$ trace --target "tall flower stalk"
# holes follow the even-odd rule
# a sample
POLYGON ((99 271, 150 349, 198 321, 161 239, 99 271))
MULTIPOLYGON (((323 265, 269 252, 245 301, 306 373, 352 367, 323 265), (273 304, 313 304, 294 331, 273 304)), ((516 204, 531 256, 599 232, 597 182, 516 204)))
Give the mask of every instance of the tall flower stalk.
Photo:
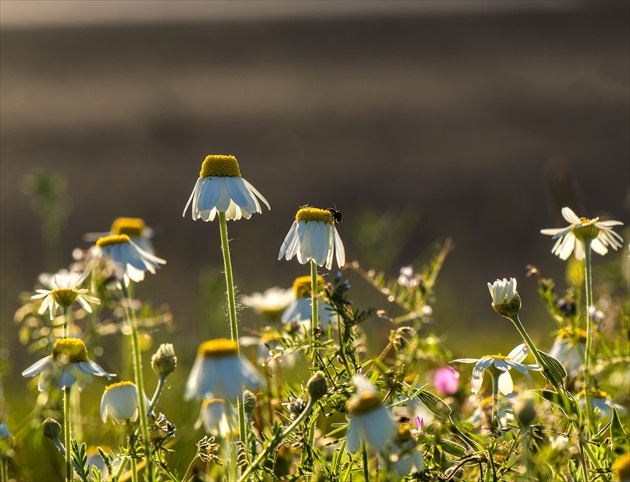
POLYGON ((238 329, 236 309, 235 296, 229 242, 227 230, 226 212, 219 212, 219 220, 222 250, 224 265, 228 306, 230 331, 231 339, 238 345, 238 329))
MULTIPOLYGON (((310 262, 311 278, 311 302, 312 308, 311 331, 311 342, 314 344, 317 339, 319 330, 318 311, 318 302, 317 298, 318 294, 318 283, 317 264, 313 261, 310 262)), ((315 357, 313 357, 313 364, 315 364, 315 357)))

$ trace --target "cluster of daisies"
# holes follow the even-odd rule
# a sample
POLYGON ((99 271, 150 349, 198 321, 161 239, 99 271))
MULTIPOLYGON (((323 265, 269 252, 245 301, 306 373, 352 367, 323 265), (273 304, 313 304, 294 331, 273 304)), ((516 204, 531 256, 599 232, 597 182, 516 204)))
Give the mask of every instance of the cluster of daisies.
MULTIPOLYGON (((112 270, 122 296, 132 334, 133 380, 122 380, 104 387, 100 412, 102 420, 130 426, 142 438, 147 479, 152 480, 154 472, 149 424, 156 421, 155 409, 166 379, 178 366, 173 344, 162 344, 150 361, 160 383, 150 399, 145 393, 137 328, 129 293, 129 284, 143 281, 146 271, 153 274, 167 262, 156 255, 151 240, 153 232, 138 218, 118 218, 109 232, 86 235, 86 241, 94 242, 83 273, 62 271, 41 281, 45 287, 32 297, 40 303, 39 314, 48 313, 51 320, 61 313, 64 327, 52 345, 52 352, 22 372, 25 377, 39 376, 38 390, 61 390, 67 395, 73 386, 83 389, 95 376, 110 379, 117 377, 89 358, 84 340, 73 336, 70 308, 76 303, 90 314, 101 301, 82 285, 104 261, 112 270)), ((232 337, 209 340, 200 344, 182 398, 199 402, 200 410, 195 428, 204 427, 205 432, 224 441, 245 440, 246 432, 252 430, 251 415, 256 403, 256 392, 269 388, 270 378, 241 354, 241 347, 258 344, 258 363, 277 371, 277 364, 292 367, 301 356, 311 356, 312 367, 319 367, 314 350, 286 350, 277 336, 239 337, 226 222, 246 219, 270 206, 264 196, 242 177, 237 160, 232 156, 215 155, 207 157, 182 215, 190 209, 193 220, 220 221, 232 337)), ((296 278, 292 290, 273 288, 239 300, 270 320, 279 320, 286 330, 297 335, 303 343, 317 347, 322 333, 341 331, 342 317, 324 297, 325 281, 316 269, 332 270, 334 260, 340 269, 345 265, 345 250, 336 226, 341 219, 338 210, 301 206, 279 250, 278 257, 310 265, 310 274, 296 278)), ((345 410, 348 420, 344 442, 349 455, 372 449, 392 474, 400 478, 423 471, 426 466, 417 440, 434 415, 416 395, 392 401, 379 392, 376 372, 371 375, 346 371, 344 377, 320 374, 308 387, 313 402, 333 393, 336 387, 346 387, 345 410), (402 406, 406 410, 403 416, 396 415, 402 406)), ((506 427, 511 411, 501 408, 516 392, 511 373, 517 372, 531 380, 530 371, 540 372, 558 391, 563 390, 553 372, 555 359, 572 375, 584 370, 584 356, 589 334, 575 327, 560 331, 548 355, 538 350, 517 317, 521 306, 515 278, 498 280, 488 286, 495 311, 513 322, 525 341, 506 354, 456 359, 451 363, 474 363, 470 384, 472 395, 481 391, 485 374, 490 374, 492 388, 490 432, 497 434, 506 427), (531 352, 535 364, 522 363, 531 352)), ((591 250, 599 254, 621 247, 622 239, 612 228, 621 222, 579 218, 570 208, 564 208, 561 213, 570 224, 567 228, 542 230, 557 239, 552 252, 565 261, 574 253, 578 260, 590 255, 591 250)), ((589 379, 579 403, 588 411, 592 410, 611 419, 613 410, 624 410, 596 389, 589 379)), ((435 388, 443 394, 453 394, 458 388, 458 372, 450 366, 436 371, 435 388)), ((268 455, 306 414, 275 436, 248 469, 264 463, 262 455, 268 455)), ((66 459, 66 480, 71 480, 74 469, 68 453, 71 425, 64 419, 64 444, 55 439, 66 459)), ((409 290, 421 289, 422 280, 408 267, 402 269, 398 282, 409 290)), ((51 439, 60 434, 50 423, 51 439)), ((132 471, 139 470, 134 461, 132 471)))

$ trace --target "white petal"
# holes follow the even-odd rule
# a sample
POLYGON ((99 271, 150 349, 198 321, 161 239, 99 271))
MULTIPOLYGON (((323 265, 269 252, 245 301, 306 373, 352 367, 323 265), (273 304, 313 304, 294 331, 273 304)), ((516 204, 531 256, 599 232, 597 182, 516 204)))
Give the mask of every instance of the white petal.
POLYGON ((183 218, 184 217, 189 206, 190 206, 191 202, 193 202, 192 211, 192 216, 194 220, 196 217, 196 210, 197 212, 196 205, 196 200, 194 203, 193 201, 196 196, 198 187, 200 183, 201 179, 202 178, 198 178, 182 213, 183 218))
POLYGON ((243 181, 250 191, 264 203, 270 211, 271 208, 269 203, 263 195, 250 183, 246 180, 244 178, 243 181))
POLYGON ((345 253, 345 249, 342 241, 334 224, 332 227, 334 243, 334 247, 335 249, 337 263, 340 269, 345 265, 346 260, 345 253))
POLYGON ((346 450, 350 453, 355 454, 360 448, 360 433, 359 420, 354 420, 355 416, 350 420, 348 427, 346 437, 346 450))
POLYGON ((591 245, 592 250, 597 253, 603 256, 604 255, 608 252, 608 250, 605 245, 601 242, 599 238, 595 238, 597 239, 592 240, 591 245))
POLYGON ((506 358, 519 363, 523 361, 527 356, 529 352, 529 349, 526 343, 524 343, 517 346, 513 349, 509 353, 506 358))
POLYGON ((568 207, 563 207, 561 211, 562 215, 566 221, 572 224, 580 223, 580 219, 572 209, 568 207))
POLYGON ((30 378, 38 374, 47 368, 53 361, 53 360, 49 355, 39 360, 29 367, 22 372, 22 376, 30 378))
POLYGON ((511 376, 508 370, 506 372, 500 375, 498 379, 499 391, 505 395, 507 395, 513 392, 513 384, 511 376))

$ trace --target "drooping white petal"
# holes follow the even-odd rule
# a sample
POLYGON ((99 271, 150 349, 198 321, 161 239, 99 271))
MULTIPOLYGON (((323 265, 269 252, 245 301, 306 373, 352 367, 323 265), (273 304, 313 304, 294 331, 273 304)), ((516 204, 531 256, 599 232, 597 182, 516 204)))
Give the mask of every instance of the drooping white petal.
POLYGON ((502 394, 507 395, 513 392, 513 381, 508 370, 499 376, 498 380, 498 384, 499 390, 502 394))
POLYGON ((334 247, 336 255, 337 264, 341 269, 345 264, 346 259, 345 256, 345 251, 343 243, 341 239, 335 226, 333 224, 332 228, 334 243, 334 247))
POLYGON ((523 361, 527 356, 529 352, 529 348, 526 343, 522 343, 514 348, 509 353, 506 358, 519 363, 523 361))
MULTIPOLYGON (((243 179, 243 181, 248 189, 258 198, 266 205, 269 210, 271 209, 270 205, 266 198, 250 183, 247 180, 243 179)), ((261 212, 260 210, 256 212, 261 212)))
POLYGON ((53 360, 49 355, 39 360, 29 367, 22 372, 22 376, 30 378, 40 373, 48 367, 53 361, 53 360))
POLYGON ((347 432, 346 437, 346 450, 350 453, 356 453, 360 448, 360 427, 358 421, 354 418, 358 416, 353 416, 349 423, 347 432))

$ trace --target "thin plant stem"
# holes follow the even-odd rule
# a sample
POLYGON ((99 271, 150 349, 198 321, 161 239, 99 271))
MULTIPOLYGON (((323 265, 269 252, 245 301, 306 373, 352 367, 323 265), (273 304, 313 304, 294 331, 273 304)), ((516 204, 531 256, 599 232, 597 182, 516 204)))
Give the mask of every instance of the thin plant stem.
POLYGON ((588 429, 593 428, 592 409, 592 400, 590 391, 592 386, 591 377, 592 352, 593 340, 593 322, 590 309, 593 303, 592 288, 591 250, 591 239, 584 239, 585 259, 585 288, 586 308, 585 312, 586 318, 586 333, 585 356, 584 387, 585 409, 588 429))
POLYGON ((147 412, 152 413, 160 397, 165 385, 166 376, 160 373, 158 380, 158 384, 156 388, 153 396, 150 401, 149 406, 147 412))
POLYGON ((7 481, 9 480, 8 469, 8 457, 2 455, 1 460, 1 468, 0 477, 2 481, 7 481))
POLYGON ((225 212, 219 212, 221 242, 224 264, 229 312, 229 318, 231 338, 237 345, 237 352, 240 352, 240 348, 238 344, 238 330, 236 312, 235 295, 230 254, 228 234, 227 233, 227 224, 225 212))
POLYGON ((71 482, 74 477, 74 472, 72 464, 71 451, 71 420, 70 422, 71 414, 71 387, 68 386, 63 388, 64 398, 64 434, 65 456, 65 465, 66 473, 65 478, 66 482, 71 482))
MULTIPOLYGON (((318 312, 317 289, 317 265, 312 259, 310 263, 311 273, 311 297, 312 311, 311 330, 311 334, 312 342, 315 346, 315 342, 318 338, 318 333, 319 329, 318 322, 318 312)), ((315 364, 315 357, 313 357, 313 364, 315 364)))
POLYGON ((362 449, 363 464, 363 468, 364 478, 365 482, 367 482, 370 480, 369 473, 369 460, 367 451, 367 447, 364 443, 362 449))
POLYGON ((499 401, 499 378, 500 374, 495 373, 495 368, 493 365, 492 376, 492 407, 491 426, 492 432, 498 435, 499 431, 498 411, 499 401))
POLYGON ((138 391, 139 410, 140 414, 141 428, 144 446, 144 455, 146 463, 146 478, 149 482, 153 480, 153 472, 151 452, 151 446, 148 425, 147 408, 146 404, 142 368, 142 364, 139 335, 135 313, 132 307, 128 289, 124 280, 121 280, 124 302, 126 306, 128 320, 132 330, 132 347, 133 363, 136 386, 138 391))

